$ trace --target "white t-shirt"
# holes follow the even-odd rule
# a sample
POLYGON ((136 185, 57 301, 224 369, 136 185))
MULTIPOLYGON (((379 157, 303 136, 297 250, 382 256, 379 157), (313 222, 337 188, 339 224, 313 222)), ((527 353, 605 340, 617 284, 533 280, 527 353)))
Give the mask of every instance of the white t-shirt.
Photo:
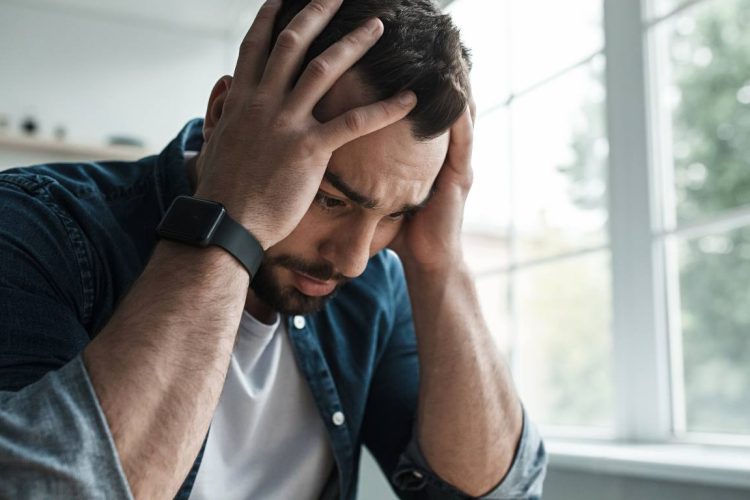
POLYGON ((326 430, 306 381, 297 367, 285 324, 277 316, 273 325, 262 324, 244 310, 222 394, 214 415, 202 461, 190 500, 217 499, 317 499, 332 470, 333 457, 326 430))

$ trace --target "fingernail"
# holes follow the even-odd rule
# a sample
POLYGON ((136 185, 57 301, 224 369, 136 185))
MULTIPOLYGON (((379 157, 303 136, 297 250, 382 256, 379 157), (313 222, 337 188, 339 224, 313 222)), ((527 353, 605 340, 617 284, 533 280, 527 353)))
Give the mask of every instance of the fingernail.
POLYGON ((368 20, 365 24, 365 26, 369 33, 373 33, 377 32, 380 28, 381 24, 381 21, 377 18, 373 18, 368 20))
POLYGON ((398 99, 401 104, 405 106, 410 105, 416 101, 416 96, 414 92, 410 91, 405 91, 400 94, 398 99))

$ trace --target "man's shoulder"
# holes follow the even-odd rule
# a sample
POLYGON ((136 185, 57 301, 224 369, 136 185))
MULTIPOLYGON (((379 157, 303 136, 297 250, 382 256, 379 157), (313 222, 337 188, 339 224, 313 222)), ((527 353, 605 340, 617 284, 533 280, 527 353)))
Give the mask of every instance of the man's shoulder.
POLYGON ((64 190, 69 195, 78 199, 99 198, 106 199, 115 199, 128 193, 138 186, 152 181, 153 175, 154 157, 149 157, 138 161, 130 162, 117 161, 50 163, 10 169, 0 172, 0 183, 16 186, 32 194, 48 189, 64 190))

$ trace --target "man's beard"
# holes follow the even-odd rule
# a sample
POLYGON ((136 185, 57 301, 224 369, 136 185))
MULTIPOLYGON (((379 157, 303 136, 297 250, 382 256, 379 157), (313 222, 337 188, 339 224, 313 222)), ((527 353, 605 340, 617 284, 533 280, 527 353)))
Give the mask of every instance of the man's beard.
POLYGON ((336 274, 329 263, 308 263, 292 256, 284 255, 276 257, 267 257, 259 268, 251 283, 250 287, 258 298, 279 313, 291 315, 315 313, 321 310, 347 280, 343 275, 336 274), (280 267, 299 272, 313 278, 323 281, 334 279, 338 282, 336 287, 330 294, 323 296, 309 296, 302 293, 292 285, 281 285, 273 274, 273 269, 280 267))

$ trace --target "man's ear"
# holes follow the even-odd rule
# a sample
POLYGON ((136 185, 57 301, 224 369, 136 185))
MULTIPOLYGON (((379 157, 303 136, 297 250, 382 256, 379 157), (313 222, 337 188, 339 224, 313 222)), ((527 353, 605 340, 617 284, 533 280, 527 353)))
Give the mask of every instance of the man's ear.
POLYGON ((230 75, 225 75, 219 79, 213 88, 209 100, 203 127, 203 134, 204 142, 208 142, 222 115, 227 95, 234 79, 230 75))

